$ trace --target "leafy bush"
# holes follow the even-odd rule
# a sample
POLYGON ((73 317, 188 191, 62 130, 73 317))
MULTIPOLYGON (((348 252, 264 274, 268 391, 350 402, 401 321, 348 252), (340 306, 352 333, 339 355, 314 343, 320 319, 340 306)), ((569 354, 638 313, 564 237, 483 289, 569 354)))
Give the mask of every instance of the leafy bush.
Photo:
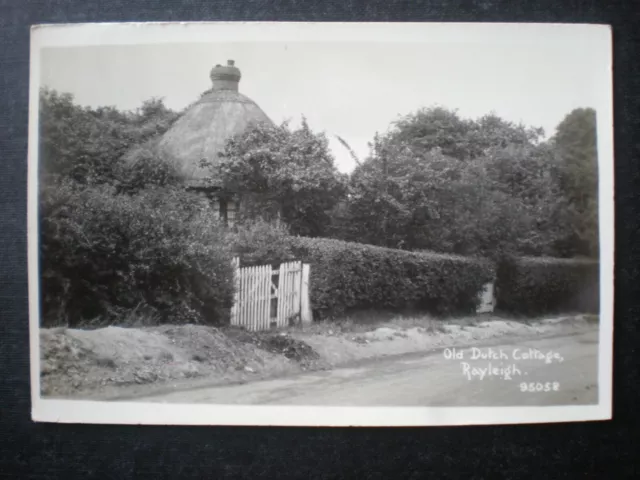
POLYGON ((599 313, 599 265, 596 261, 573 259, 562 259, 542 257, 530 258, 506 258, 499 263, 497 271, 496 292, 497 309, 513 314, 532 315, 567 312, 599 313))
POLYGON ((288 229, 284 226, 258 219, 242 223, 235 226, 234 230, 230 235, 234 253, 241 258, 241 266, 269 264, 275 265, 296 259, 296 254, 294 250, 294 237, 290 236, 288 229))
POLYGON ((138 193, 142 190, 151 186, 170 187, 179 185, 181 180, 179 173, 174 164, 161 157, 155 148, 155 141, 151 141, 133 148, 125 155, 114 169, 114 175, 115 179, 113 183, 117 188, 118 193, 126 193, 133 194, 138 193))
POLYGON ((45 187, 42 192, 40 205, 42 322, 44 326, 65 324, 72 326, 95 320, 100 324, 116 324, 134 309, 161 322, 180 323, 215 323, 224 318, 232 302, 233 286, 231 258, 222 229, 208 218, 204 222, 202 216, 208 213, 200 204, 182 190, 166 188, 148 188, 137 195, 119 195, 109 186, 82 188, 70 180, 45 187))
POLYGON ((251 244, 249 235, 242 233, 243 264, 248 256, 252 263, 274 263, 295 258, 311 264, 311 303, 315 313, 320 317, 330 317, 339 315, 351 310, 374 309, 417 309, 437 314, 467 313, 475 308, 479 292, 486 281, 490 280, 492 273, 490 265, 481 261, 462 257, 396 250, 330 239, 287 236, 285 232, 262 224, 260 228, 264 235, 255 234, 255 249, 251 244))

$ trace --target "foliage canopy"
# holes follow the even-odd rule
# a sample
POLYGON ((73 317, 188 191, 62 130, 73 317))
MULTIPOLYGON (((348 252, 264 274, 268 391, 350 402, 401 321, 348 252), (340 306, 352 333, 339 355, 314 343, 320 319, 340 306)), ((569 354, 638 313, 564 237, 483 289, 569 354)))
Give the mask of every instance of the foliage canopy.
POLYGON ((331 222, 330 211, 345 192, 346 177, 338 172, 325 135, 313 133, 304 117, 300 128, 293 130, 286 123, 279 126, 257 124, 242 134, 229 140, 219 162, 212 169, 212 177, 221 182, 224 190, 237 195, 241 204, 240 216, 248 217, 279 218, 288 225, 293 234, 316 236, 324 236, 331 222))
POLYGON ((45 89, 40 94, 40 216, 43 323, 76 325, 94 317, 103 323, 116 322, 130 311, 143 311, 157 322, 224 322, 234 294, 230 258, 240 254, 247 263, 276 262, 299 258, 312 263, 312 304, 321 316, 336 316, 350 309, 416 307, 440 314, 472 310, 480 286, 494 275, 486 259, 496 262, 503 304, 560 307, 558 292, 583 295, 591 291, 594 267, 584 264, 517 262, 515 256, 596 257, 598 250, 596 113, 591 109, 575 109, 560 123, 553 137, 546 142, 541 129, 512 124, 491 113, 478 119, 463 119, 457 112, 439 107, 422 109, 401 118, 385 133, 374 136, 370 153, 349 176, 338 172, 325 134, 313 132, 304 118, 299 128, 258 124, 228 141, 219 161, 209 162, 211 181, 240 200, 239 224, 233 232, 218 224, 204 200, 186 190, 171 164, 158 157, 154 144, 179 116, 158 99, 150 99, 134 112, 122 112, 113 107, 90 108, 76 105, 72 96, 45 89), (272 219, 283 221, 275 228, 272 219))

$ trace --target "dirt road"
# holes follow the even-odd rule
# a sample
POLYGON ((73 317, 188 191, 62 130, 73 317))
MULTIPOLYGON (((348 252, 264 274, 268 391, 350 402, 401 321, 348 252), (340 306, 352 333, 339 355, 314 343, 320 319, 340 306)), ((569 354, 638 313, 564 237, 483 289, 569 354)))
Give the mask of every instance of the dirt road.
POLYGON ((145 402, 240 404, 367 406, 528 406, 592 404, 598 403, 597 372, 598 346, 598 331, 594 330, 572 335, 499 345, 457 349, 440 349, 434 352, 372 362, 354 367, 239 385, 183 391, 137 399, 145 402))

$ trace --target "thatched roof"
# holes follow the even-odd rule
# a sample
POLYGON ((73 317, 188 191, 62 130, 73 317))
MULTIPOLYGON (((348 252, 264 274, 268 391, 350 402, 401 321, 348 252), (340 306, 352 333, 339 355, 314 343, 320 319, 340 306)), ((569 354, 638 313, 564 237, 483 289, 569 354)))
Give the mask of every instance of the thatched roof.
POLYGON ((209 173, 200 167, 201 160, 215 161, 229 138, 242 133, 248 126, 262 122, 273 123, 256 103, 237 91, 241 73, 230 60, 227 66, 215 66, 211 72, 212 88, 187 110, 159 140, 156 147, 160 156, 174 164, 186 183, 196 187, 209 173))

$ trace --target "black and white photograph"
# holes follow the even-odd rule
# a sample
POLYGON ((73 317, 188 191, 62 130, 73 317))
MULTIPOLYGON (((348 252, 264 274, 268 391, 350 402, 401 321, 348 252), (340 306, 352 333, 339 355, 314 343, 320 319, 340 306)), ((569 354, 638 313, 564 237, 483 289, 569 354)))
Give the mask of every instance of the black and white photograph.
POLYGON ((610 29, 600 25, 518 24, 150 23, 42 25, 32 27, 29 129, 29 285, 33 419, 44 422, 221 425, 418 426, 590 421, 611 419, 613 304, 613 131, 610 29))

